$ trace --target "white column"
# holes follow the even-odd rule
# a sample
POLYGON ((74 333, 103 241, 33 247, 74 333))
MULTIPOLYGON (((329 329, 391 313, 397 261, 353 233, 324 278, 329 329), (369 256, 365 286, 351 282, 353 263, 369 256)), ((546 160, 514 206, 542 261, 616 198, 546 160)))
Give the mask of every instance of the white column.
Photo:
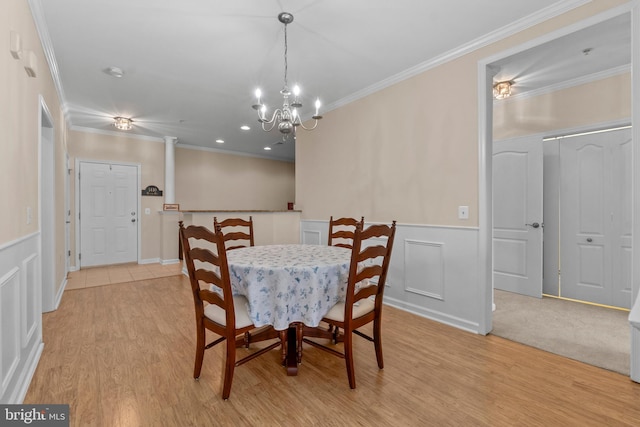
POLYGON ((169 136, 164 136, 165 144, 165 180, 164 197, 165 203, 170 204, 175 203, 175 146, 178 140, 177 137, 169 136))

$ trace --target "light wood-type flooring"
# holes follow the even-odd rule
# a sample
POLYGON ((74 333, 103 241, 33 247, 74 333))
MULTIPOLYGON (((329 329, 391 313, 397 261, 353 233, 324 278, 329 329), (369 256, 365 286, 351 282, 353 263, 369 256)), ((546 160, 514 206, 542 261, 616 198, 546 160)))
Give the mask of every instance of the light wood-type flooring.
POLYGON ((236 369, 229 401, 220 399, 223 344, 206 352, 200 381, 192 379, 195 345, 194 309, 187 277, 174 276, 65 291, 58 311, 44 314, 43 325, 44 350, 24 402, 35 404, 69 403, 71 426, 504 426, 640 426, 640 386, 624 376, 497 337, 476 335, 386 306, 383 313, 384 370, 378 370, 372 343, 354 336, 357 389, 349 389, 343 360, 306 345, 298 376, 289 377, 279 363, 279 348, 236 369))

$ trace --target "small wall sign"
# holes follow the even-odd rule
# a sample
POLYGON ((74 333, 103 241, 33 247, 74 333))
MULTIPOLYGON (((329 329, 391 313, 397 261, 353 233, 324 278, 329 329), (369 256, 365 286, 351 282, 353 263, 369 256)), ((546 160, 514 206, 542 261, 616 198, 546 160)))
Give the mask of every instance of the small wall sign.
POLYGON ((142 196, 162 196, 163 194, 162 190, 159 190, 158 186, 151 185, 142 190, 142 196))
POLYGON ((179 204, 163 204, 163 210, 166 211, 179 211, 179 204))

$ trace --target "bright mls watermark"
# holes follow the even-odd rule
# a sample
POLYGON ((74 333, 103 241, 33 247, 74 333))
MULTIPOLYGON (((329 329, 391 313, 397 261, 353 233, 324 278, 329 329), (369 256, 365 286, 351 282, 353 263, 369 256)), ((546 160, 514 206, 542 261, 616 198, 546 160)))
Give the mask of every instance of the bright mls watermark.
POLYGON ((52 427, 69 427, 69 405, 65 404, 45 405, 0 405, 0 426, 29 426, 52 427))

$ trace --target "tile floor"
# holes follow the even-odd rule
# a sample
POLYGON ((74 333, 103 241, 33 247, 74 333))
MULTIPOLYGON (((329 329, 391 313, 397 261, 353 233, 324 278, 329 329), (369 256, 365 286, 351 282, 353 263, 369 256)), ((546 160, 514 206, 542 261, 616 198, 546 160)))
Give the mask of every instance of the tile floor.
POLYGON ((67 281, 66 290, 80 289, 90 287, 149 279, 154 278, 178 275, 182 274, 182 263, 166 265, 162 265, 158 263, 150 264, 123 264, 101 267, 95 267, 83 269, 69 273, 67 281))

